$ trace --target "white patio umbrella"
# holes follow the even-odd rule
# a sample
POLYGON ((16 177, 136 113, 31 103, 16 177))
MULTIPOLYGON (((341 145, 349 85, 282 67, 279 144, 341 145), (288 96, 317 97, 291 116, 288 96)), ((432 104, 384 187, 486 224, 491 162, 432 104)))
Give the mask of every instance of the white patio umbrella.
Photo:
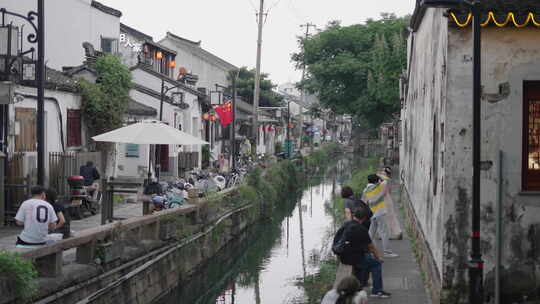
MULTIPOLYGON (((118 143, 137 144, 162 145, 207 145, 209 143, 158 121, 146 121, 137 123, 124 127, 99 135, 92 137, 93 140, 97 142, 107 142, 118 143)), ((148 176, 150 179, 150 161, 149 164, 149 169, 148 176)))
POLYGON ((169 144, 184 145, 207 145, 209 143, 158 121, 146 121, 123 127, 91 138, 95 141, 100 142, 127 143, 132 144, 154 144, 165 145, 169 144))

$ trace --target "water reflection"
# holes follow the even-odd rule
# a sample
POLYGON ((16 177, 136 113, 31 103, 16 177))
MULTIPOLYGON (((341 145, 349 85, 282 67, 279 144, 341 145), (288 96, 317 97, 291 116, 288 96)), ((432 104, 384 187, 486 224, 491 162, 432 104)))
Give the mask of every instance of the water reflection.
POLYGON ((212 304, 216 303, 225 304, 250 304, 303 303, 304 297, 303 289, 297 283, 318 270, 321 259, 329 253, 328 241, 335 230, 332 208, 332 197, 342 182, 347 180, 351 166, 348 160, 340 160, 327 176, 314 177, 308 188, 298 200, 286 203, 277 210, 273 219, 263 222, 247 232, 236 242, 229 245, 208 265, 200 269, 189 278, 182 278, 186 283, 158 303, 165 304, 181 303, 212 304), (328 187, 331 191, 324 190, 328 187))

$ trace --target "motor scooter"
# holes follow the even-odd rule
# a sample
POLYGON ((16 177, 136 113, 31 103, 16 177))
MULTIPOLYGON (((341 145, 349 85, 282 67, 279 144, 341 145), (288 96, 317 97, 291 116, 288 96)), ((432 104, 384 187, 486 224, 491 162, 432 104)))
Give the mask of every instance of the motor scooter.
POLYGON ((76 219, 82 219, 87 212, 93 215, 97 214, 99 205, 97 201, 90 195, 88 187, 84 186, 84 177, 80 176, 69 176, 68 179, 68 183, 70 187, 70 191, 69 200, 71 203, 72 208, 70 208, 72 217, 76 219))

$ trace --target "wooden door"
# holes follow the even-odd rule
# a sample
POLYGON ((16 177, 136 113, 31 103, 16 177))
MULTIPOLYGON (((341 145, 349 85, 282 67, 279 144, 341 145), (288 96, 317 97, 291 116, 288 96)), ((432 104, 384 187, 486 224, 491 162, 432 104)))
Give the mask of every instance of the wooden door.
POLYGON ((15 108, 15 119, 18 130, 18 132, 15 138, 15 152, 32 152, 37 151, 37 143, 36 120, 36 110, 33 108, 15 108))

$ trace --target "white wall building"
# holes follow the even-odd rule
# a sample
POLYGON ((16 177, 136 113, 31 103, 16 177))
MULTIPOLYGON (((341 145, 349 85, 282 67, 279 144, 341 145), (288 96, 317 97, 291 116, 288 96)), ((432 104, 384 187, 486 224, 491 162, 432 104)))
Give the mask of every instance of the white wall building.
MULTIPOLYGON (((402 145, 400 151, 400 176, 404 183, 403 201, 413 215, 426 252, 424 260, 434 300, 441 303, 464 303, 467 299, 467 263, 470 251, 472 188, 472 98, 473 42, 470 18, 466 13, 424 7, 419 2, 412 18, 408 49, 409 54, 408 71, 403 94, 405 99, 401 113, 402 125, 402 145)), ((483 163, 481 177, 481 238, 485 277, 493 279, 496 247, 502 248, 503 296, 501 303, 512 303, 523 295, 538 289, 539 285, 534 279, 538 274, 538 269, 534 267, 540 259, 540 253, 537 249, 540 242, 540 208, 538 204, 540 185, 540 138, 540 54, 538 50, 539 29, 532 22, 539 23, 540 6, 538 1, 507 1, 481 0, 482 24, 482 68, 481 159, 483 163), (499 242, 495 232, 497 222, 502 223, 504 231, 499 242), (498 205, 502 213, 498 217, 498 205)), ((493 285, 488 283, 485 288, 489 296, 493 294, 493 285)))
MULTIPOLYGON (((173 50, 177 53, 176 60, 177 64, 174 70, 174 77, 178 77, 180 69, 185 69, 189 74, 198 76, 198 81, 196 85, 197 89, 205 93, 210 97, 212 105, 218 105, 231 100, 231 91, 226 89, 231 86, 230 73, 239 69, 236 66, 213 54, 202 48, 201 41, 197 42, 191 41, 169 32, 166 35, 159 43, 173 50)), ((229 146, 228 140, 223 140, 217 135, 223 131, 219 124, 215 123, 216 127, 211 127, 209 122, 203 122, 205 130, 209 129, 208 135, 205 139, 211 143, 210 147, 213 159, 217 160, 223 149, 223 145, 229 146)), ((237 120, 244 118, 241 112, 244 112, 244 108, 237 107, 237 120)), ((240 128, 240 122, 236 127, 240 128)))
MULTIPOLYGON (((81 43, 90 42, 96 50, 104 50, 108 53, 117 53, 117 42, 120 32, 120 19, 122 12, 106 6, 97 1, 89 0, 45 0, 45 61, 48 67, 59 70, 66 66, 78 66, 85 60, 85 53, 81 43)), ((1 0, 0 7, 25 15, 30 11, 37 11, 37 1, 21 0, 1 0)), ((19 18, 10 17, 6 15, 6 21, 13 21, 14 25, 22 26, 26 22, 19 18)), ((23 29, 25 36, 32 30, 27 22, 23 29)), ((24 49, 28 49, 31 45, 23 38, 24 49)))
MULTIPOLYGON (((165 89, 175 87, 167 92, 164 96, 162 115, 162 121, 174 127, 199 138, 203 138, 201 103, 205 100, 205 94, 198 91, 192 85, 181 83, 173 79, 176 51, 154 42, 152 37, 122 23, 121 27, 119 51, 123 62, 131 68, 134 86, 130 93, 130 97, 136 102, 146 107, 155 109, 157 115, 153 119, 159 119, 160 113, 162 83, 165 89), (180 104, 187 105, 182 108, 180 104)), ((119 145, 118 158, 118 169, 117 174, 121 176, 138 177, 145 177, 148 171, 148 164, 153 162, 149 147, 129 144, 119 145)), ((180 147, 176 145, 161 145, 160 150, 160 162, 162 175, 173 176, 178 176, 179 170, 179 152, 198 154, 196 167, 201 168, 201 147, 180 147)), ((134 120, 148 118, 148 117, 133 117, 134 120)), ((150 168, 151 172, 156 168, 150 168)))

